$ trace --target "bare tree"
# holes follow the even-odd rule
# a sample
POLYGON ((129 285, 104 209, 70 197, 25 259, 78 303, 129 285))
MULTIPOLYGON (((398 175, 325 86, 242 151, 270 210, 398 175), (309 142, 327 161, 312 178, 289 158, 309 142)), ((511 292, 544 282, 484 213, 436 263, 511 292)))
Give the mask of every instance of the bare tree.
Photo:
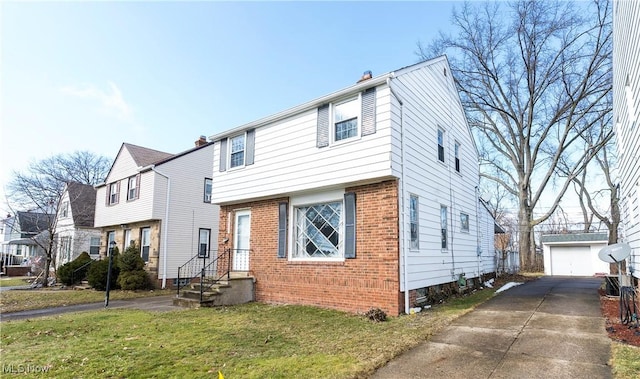
POLYGON ((613 181, 612 174, 612 166, 615 165, 616 157, 612 142, 604 147, 594 158, 588 166, 589 170, 585 169, 580 176, 574 178, 574 189, 579 196, 579 202, 584 216, 585 226, 585 232, 589 231, 594 216, 608 228, 608 244, 614 244, 618 242, 618 227, 620 222, 619 193, 618 185, 613 181), (601 209, 597 200, 604 197, 607 199, 607 209, 601 209), (599 175, 589 178, 588 172, 596 171, 599 175))
POLYGON ((47 286, 49 271, 56 254, 56 245, 55 240, 57 225, 57 215, 60 209, 65 185, 70 182, 78 182, 82 184, 95 185, 102 182, 110 167, 110 162, 108 158, 84 151, 80 151, 69 154, 60 154, 38 161, 32 162, 24 172, 14 172, 13 177, 8 186, 8 197, 11 209, 26 209, 45 220, 46 230, 39 230, 40 234, 32 239, 44 252, 45 263, 44 267, 43 286, 47 286))
POLYGON ((594 0, 591 4, 572 2, 521 0, 512 3, 500 2, 464 4, 460 11, 453 11, 452 24, 458 30, 456 35, 442 34, 429 46, 418 45, 418 54, 423 60, 437 54, 448 53, 453 72, 469 122, 477 138, 482 162, 493 167, 494 171, 481 170, 482 179, 500 183, 518 202, 519 248, 522 268, 527 270, 535 264, 534 227, 550 217, 574 179, 579 176, 587 163, 612 136, 611 126, 602 123, 613 112, 607 99, 612 91, 611 72, 612 39, 611 22, 611 7, 608 0, 594 0), (534 215, 534 209, 552 189, 552 205, 534 215), (581 135, 588 131, 597 137, 592 145, 584 145, 581 135), (566 165, 568 175, 556 181, 560 162, 566 165))

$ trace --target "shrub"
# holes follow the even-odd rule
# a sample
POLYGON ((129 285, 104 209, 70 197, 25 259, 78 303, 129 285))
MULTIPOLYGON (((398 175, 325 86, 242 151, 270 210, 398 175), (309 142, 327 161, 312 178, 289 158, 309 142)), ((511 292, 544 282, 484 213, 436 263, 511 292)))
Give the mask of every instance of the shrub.
MULTIPOLYGON (((109 260, 108 258, 103 260, 97 261, 90 265, 87 275, 87 279, 89 283, 94 289, 102 291, 106 290, 106 289, 109 260)), ((113 257, 110 287, 112 289, 117 289, 117 281, 120 270, 117 263, 118 261, 118 249, 116 246, 113 251, 113 257)))
POLYGON ((138 246, 134 241, 118 259, 118 265, 120 272, 118 279, 118 283, 121 289, 128 290, 138 290, 150 288, 150 280, 148 275, 144 268, 145 262, 140 256, 140 251, 138 246))
POLYGON ((57 273, 57 280, 61 282, 66 285, 70 286, 84 279, 86 276, 89 269, 89 265, 85 265, 93 260, 91 258, 87 252, 82 252, 77 258, 70 262, 65 264, 58 268, 57 273), (77 269, 81 269, 77 271, 77 269))
POLYGON ((144 269, 144 261, 140 255, 140 251, 138 246, 134 241, 119 257, 118 262, 118 266, 122 272, 129 271, 136 271, 144 269))
POLYGON ((135 270, 131 271, 121 272, 118 277, 118 283, 121 289, 126 290, 135 290, 146 289, 150 287, 150 282, 149 277, 146 271, 142 270, 135 270))
POLYGON ((386 321, 387 316, 385 312, 379 308, 371 308, 370 310, 365 313, 365 316, 371 320, 371 321, 378 322, 386 321))

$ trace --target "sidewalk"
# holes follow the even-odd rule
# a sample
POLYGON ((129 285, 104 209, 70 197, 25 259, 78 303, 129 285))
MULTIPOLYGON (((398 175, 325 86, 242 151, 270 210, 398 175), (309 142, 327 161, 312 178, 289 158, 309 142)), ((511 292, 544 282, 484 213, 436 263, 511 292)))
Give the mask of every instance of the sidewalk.
POLYGON ((601 314, 597 290, 602 282, 602 278, 572 278, 544 277, 504 291, 456 321, 426 342, 400 356, 376 372, 371 378, 597 378, 612 378, 611 368, 607 365, 610 357, 610 343, 601 314))
MULTIPOLYGON (((174 306, 172 302, 175 296, 173 295, 167 295, 165 296, 145 297, 132 299, 120 300, 110 300, 108 309, 112 309, 123 308, 162 312, 184 309, 178 306, 174 306)), ((0 322, 27 319, 36 317, 51 316, 73 312, 105 309, 104 302, 95 303, 72 305, 61 307, 57 307, 0 314, 0 322)))

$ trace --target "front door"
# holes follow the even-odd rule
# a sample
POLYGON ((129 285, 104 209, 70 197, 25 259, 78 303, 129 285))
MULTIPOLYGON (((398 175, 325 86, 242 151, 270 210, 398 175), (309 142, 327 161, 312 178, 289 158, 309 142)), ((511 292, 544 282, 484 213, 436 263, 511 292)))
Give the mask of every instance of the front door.
POLYGON ((234 271, 248 271, 249 269, 250 230, 251 221, 250 223, 251 214, 249 210, 243 210, 235 213, 234 247, 233 268, 234 271))

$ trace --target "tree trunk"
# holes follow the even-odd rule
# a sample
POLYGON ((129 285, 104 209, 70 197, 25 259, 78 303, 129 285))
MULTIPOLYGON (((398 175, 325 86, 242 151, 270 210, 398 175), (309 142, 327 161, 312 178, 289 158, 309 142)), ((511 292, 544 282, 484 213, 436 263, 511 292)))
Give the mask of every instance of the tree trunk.
POLYGON ((531 223, 532 211, 527 205, 527 199, 521 199, 518 219, 519 231, 518 242, 521 267, 521 271, 532 271, 535 266, 534 244, 532 247, 533 233, 531 223))

